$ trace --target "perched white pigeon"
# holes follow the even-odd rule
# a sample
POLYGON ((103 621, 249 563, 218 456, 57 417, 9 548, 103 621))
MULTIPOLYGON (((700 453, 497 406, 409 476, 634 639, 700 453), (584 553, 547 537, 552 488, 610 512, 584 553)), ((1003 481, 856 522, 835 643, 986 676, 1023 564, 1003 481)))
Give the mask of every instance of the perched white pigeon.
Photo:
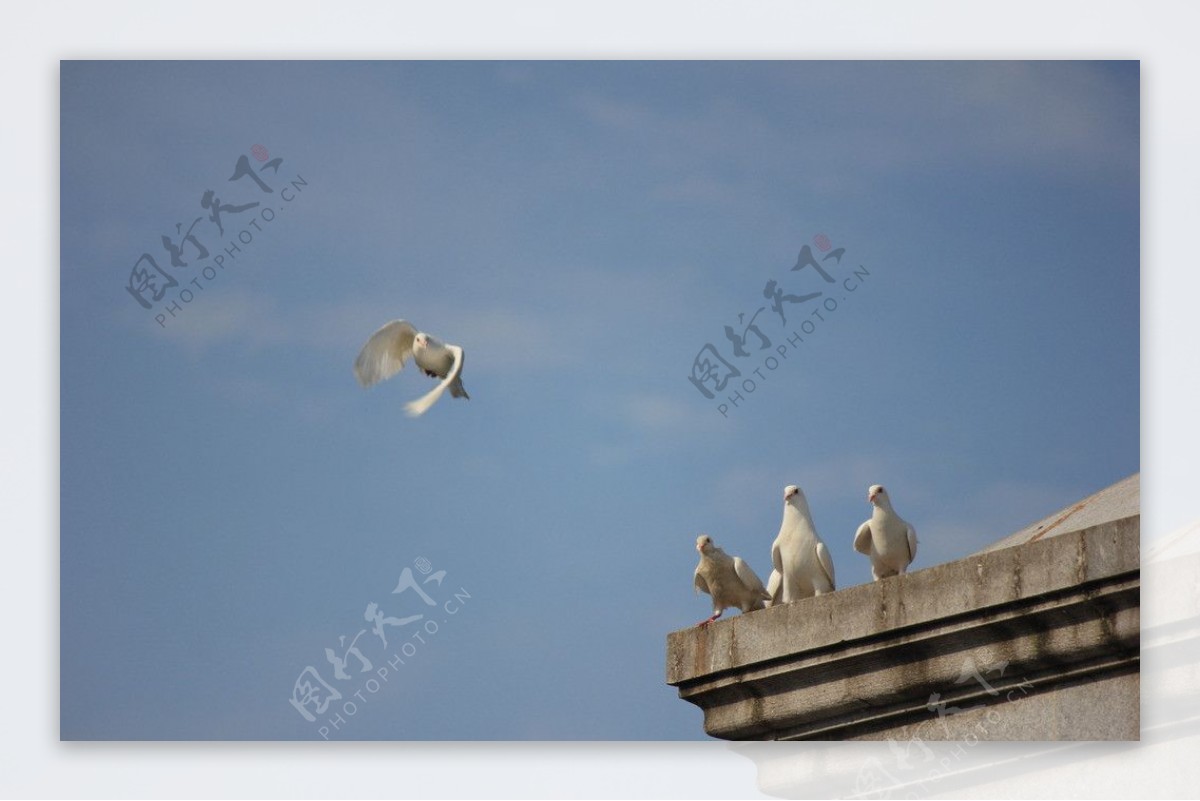
POLYGON ((726 608, 735 607, 740 609, 743 613, 764 608, 764 602, 769 596, 758 577, 744 560, 739 557, 731 557, 714 544, 710 536, 702 533, 697 539, 695 546, 701 557, 694 574, 694 588, 712 595, 713 616, 697 625, 705 626, 719 618, 726 608))
POLYGON ((816 532, 804 493, 796 485, 788 485, 784 491, 784 510, 780 531, 771 548, 773 569, 779 573, 780 579, 772 595, 772 606, 835 591, 834 567, 829 551, 816 532))
POLYGON ((404 320, 393 320, 377 330, 362 348, 354 364, 355 375, 362 386, 369 387, 398 373, 411 356, 427 376, 444 379, 435 388, 419 399, 406 404, 405 409, 410 417, 420 416, 449 388, 452 397, 470 398, 460 381, 465 355, 461 347, 443 343, 431 335, 416 330, 413 325, 404 320))
POLYGON ((771 600, 766 601, 766 605, 770 606, 774 604, 774 599, 778 596, 782 578, 780 573, 777 569, 772 569, 768 581, 766 589, 771 600))
POLYGON ((872 485, 868 491, 868 500, 873 506, 872 517, 859 527, 854 538, 854 549, 870 558, 874 580, 904 573, 915 558, 917 547, 916 531, 894 511, 887 492, 882 485, 872 485))

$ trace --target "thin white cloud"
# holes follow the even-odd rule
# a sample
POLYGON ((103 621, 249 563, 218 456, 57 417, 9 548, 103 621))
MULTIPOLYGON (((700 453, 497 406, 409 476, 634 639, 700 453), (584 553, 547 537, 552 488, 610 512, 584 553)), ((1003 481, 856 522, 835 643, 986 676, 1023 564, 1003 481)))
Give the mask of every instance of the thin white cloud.
POLYGON ((713 412, 664 394, 646 392, 614 397, 610 396, 597 397, 591 401, 589 409, 596 417, 621 423, 625 430, 608 439, 598 439, 589 443, 589 457, 593 464, 603 467, 630 464, 646 456, 660 456, 667 452, 694 444, 696 431, 703 431, 706 438, 733 436, 736 426, 713 426, 713 412))
POLYGON ((913 62, 852 64, 815 62, 763 73, 764 79, 792 85, 796 103, 786 110, 759 109, 747 98, 721 98, 693 109, 665 111, 648 105, 594 94, 571 99, 571 105, 588 121, 627 141, 659 169, 653 196, 665 200, 722 202, 730 189, 718 176, 732 170, 751 182, 763 170, 782 170, 802 176, 805 187, 844 188, 848 185, 873 185, 881 177, 955 166, 1069 170, 1082 177, 1097 178, 1138 170, 1136 120, 1129 120, 1126 91, 1107 68, 1097 63, 1037 62, 913 62))
POLYGON ((468 342, 471 349, 471 364, 484 370, 507 372, 524 370, 542 372, 584 362, 585 356, 573 345, 571 337, 565 335, 557 314, 536 316, 526 311, 521 312, 495 307, 484 309, 447 308, 434 311, 439 326, 444 324, 447 337, 452 336, 466 348, 468 342))
POLYGON ((139 317, 139 327, 149 331, 149 335, 162 337, 175 342, 193 354, 199 353, 211 347, 236 342, 252 349, 288 343, 293 337, 289 326, 273 300, 241 292, 229 292, 214 292, 196 296, 187 306, 180 304, 180 309, 175 316, 167 315, 162 325, 147 322, 139 317))
POLYGON ((632 102, 615 100, 609 97, 594 95, 588 95, 572 99, 572 104, 590 120, 599 125, 620 131, 641 135, 646 133, 665 132, 676 128, 680 124, 664 113, 632 102))
POLYGON ((715 204, 734 201, 740 193, 739 189, 729 183, 706 175, 695 174, 682 177, 675 181, 661 184, 652 191, 651 196, 659 200, 679 202, 715 204))
POLYGON ((714 413, 690 403, 685 403, 681 399, 657 394, 639 394, 624 398, 618 404, 621 415, 626 421, 647 432, 691 430, 697 427, 710 428, 714 413))
POLYGON ((548 369, 569 363, 575 358, 550 320, 498 308, 474 309, 451 306, 406 310, 380 300, 344 300, 321 306, 299 305, 283 308, 271 298, 231 289, 197 297, 161 329, 141 316, 124 314, 121 319, 153 336, 165 337, 195 355, 217 346, 236 344, 252 349, 294 347, 354 353, 379 326, 402 315, 416 324, 452 341, 471 344, 472 370, 499 371, 548 369))

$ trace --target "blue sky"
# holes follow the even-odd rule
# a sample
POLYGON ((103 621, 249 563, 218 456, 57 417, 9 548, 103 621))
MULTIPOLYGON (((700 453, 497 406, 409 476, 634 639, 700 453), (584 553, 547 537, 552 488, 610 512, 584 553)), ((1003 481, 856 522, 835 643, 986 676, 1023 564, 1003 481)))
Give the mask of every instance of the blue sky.
MULTIPOLYGON (((958 558, 1139 469, 1139 75, 1137 62, 63 62, 61 70, 61 735, 67 739, 309 739, 357 689, 366 697, 331 739, 701 739, 701 713, 664 684, 665 634, 708 616, 708 602, 690 589, 700 531, 766 576, 786 483, 804 487, 843 588, 870 580, 869 563, 850 548, 870 483, 883 483, 922 541, 915 569, 958 558), (279 211, 257 231, 227 212, 224 238, 206 218, 195 229, 214 255, 246 229, 253 239, 163 327, 124 290, 134 261, 146 251, 168 266, 159 238, 198 217, 208 188, 233 205, 257 201, 279 211), (358 348, 379 325, 398 316, 465 348, 468 402, 444 398, 418 421, 401 410, 431 384, 414 370, 365 392, 350 372, 358 348), (814 330, 725 417, 686 378, 706 342, 746 375, 808 318, 814 330), (787 307, 788 327, 768 308, 756 318, 773 348, 738 360, 722 330, 762 307, 768 280, 795 294, 823 292, 817 301, 787 307), (288 702, 298 675, 310 664, 345 697, 309 723, 288 702), (814 271, 789 269, 819 233, 846 251, 827 286, 814 271), (367 627, 358 643, 375 670, 338 681, 323 653, 367 627), (283 163, 261 174, 276 193, 226 178, 257 143, 283 163), (391 590, 420 556, 447 575, 427 588, 436 605, 391 590), (375 693, 361 687, 428 620, 439 624, 375 693), (363 618, 369 602, 393 616, 428 614, 421 622, 388 630, 388 650, 363 618), (831 298, 838 309, 814 319, 809 310, 831 298), (443 605, 465 590, 453 616, 443 605), (289 202, 278 191, 299 178, 289 202)), ((182 289, 201 267, 173 269, 182 289)))

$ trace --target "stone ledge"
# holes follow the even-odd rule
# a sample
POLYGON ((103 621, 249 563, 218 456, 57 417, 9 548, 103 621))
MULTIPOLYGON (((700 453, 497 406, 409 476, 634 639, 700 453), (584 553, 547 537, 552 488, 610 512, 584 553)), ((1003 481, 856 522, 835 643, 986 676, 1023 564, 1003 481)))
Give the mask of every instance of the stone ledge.
MULTIPOLYGON (((1139 517, 1135 516, 1025 545, 979 554, 955 562, 718 622, 705 629, 689 628, 668 635, 667 682, 678 687, 680 696, 705 710, 705 730, 712 736, 730 739, 837 739, 872 736, 931 718, 927 704, 934 692, 945 705, 962 708, 999 703, 1014 686, 1031 697, 1060 685, 1136 673, 1139 648, 1139 517), (990 673, 986 684, 961 681, 965 665, 1004 666, 1002 673, 990 673)), ((1038 734, 1025 730, 1025 739, 1036 739, 1038 734)), ((1131 736, 1127 725, 1118 736, 1131 736)))

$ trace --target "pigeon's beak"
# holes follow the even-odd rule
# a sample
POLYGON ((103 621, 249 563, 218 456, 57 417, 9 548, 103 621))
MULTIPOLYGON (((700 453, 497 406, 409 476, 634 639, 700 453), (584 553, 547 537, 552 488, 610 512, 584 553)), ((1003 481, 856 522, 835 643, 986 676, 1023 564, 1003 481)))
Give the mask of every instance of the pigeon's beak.
POLYGON ((876 493, 869 493, 868 498, 868 502, 873 502, 876 496, 876 493))

